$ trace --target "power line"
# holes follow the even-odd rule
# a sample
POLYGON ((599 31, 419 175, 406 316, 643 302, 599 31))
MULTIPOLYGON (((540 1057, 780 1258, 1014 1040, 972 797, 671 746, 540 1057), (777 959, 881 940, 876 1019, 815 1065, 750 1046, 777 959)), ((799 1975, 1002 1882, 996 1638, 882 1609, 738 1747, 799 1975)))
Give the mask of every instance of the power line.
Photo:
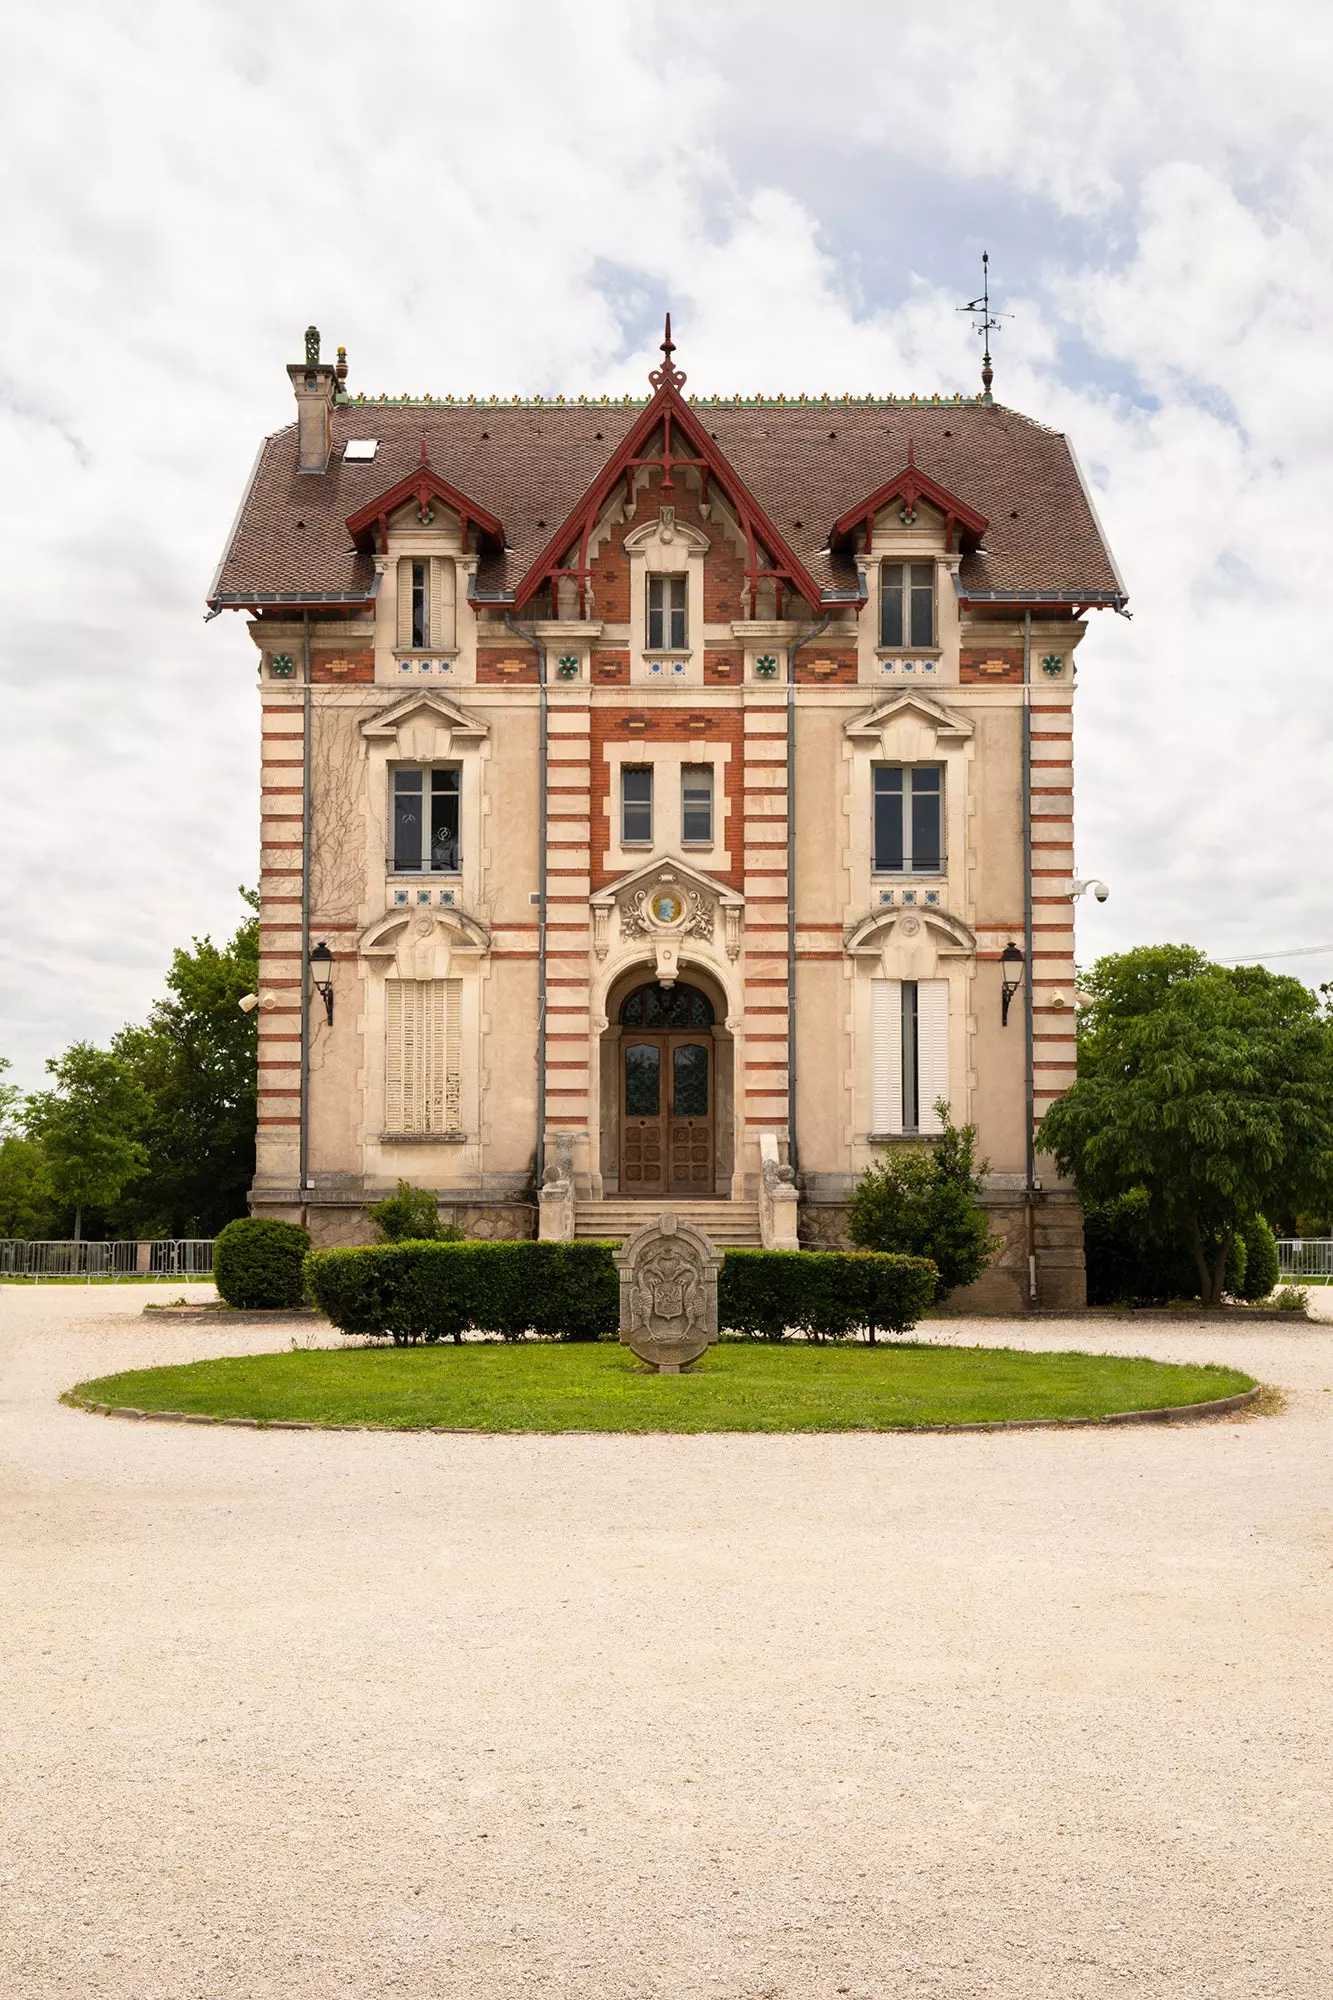
POLYGON ((1238 965, 1259 963, 1270 959, 1314 956, 1333 953, 1333 943, 1271 951, 1255 951, 1238 957, 1218 958, 1214 962, 1225 965, 1238 965))

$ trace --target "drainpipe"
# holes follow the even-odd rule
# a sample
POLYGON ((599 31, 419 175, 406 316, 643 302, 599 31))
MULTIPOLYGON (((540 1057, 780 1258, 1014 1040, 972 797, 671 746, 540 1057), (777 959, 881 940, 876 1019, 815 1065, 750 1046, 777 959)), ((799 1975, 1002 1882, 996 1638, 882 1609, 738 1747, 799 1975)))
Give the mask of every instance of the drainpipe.
POLYGON ((538 949, 538 1008, 536 1078, 537 1099, 536 1184, 540 1192, 544 1171, 545 1093, 546 1081, 547 949, 548 927, 547 892, 548 870, 548 711, 547 656, 545 646, 535 634, 522 628, 506 608, 502 613, 505 626, 515 637, 536 648, 539 676, 539 926, 538 949))
POLYGON ((302 776, 302 836, 300 1062, 299 1185, 304 1219, 309 1178, 309 1079, 310 1075, 309 966, 311 919, 311 779, 312 763, 311 648, 310 615, 308 611, 303 614, 303 753, 302 776))
POLYGON ((788 648, 787 661, 786 747, 787 753, 787 961, 788 1035, 788 1163, 794 1171, 797 1165, 796 1060, 796 946, 795 721, 795 668, 797 655, 803 647, 826 630, 831 620, 831 612, 825 612, 819 622, 788 648))
POLYGON ((1034 1060, 1032 818, 1031 745, 1031 609, 1024 613, 1022 738, 1024 890, 1024 948, 1026 968, 1024 987, 1025 1059, 1025 1153, 1029 1304, 1035 1307, 1038 1297, 1035 1218, 1034 1060))

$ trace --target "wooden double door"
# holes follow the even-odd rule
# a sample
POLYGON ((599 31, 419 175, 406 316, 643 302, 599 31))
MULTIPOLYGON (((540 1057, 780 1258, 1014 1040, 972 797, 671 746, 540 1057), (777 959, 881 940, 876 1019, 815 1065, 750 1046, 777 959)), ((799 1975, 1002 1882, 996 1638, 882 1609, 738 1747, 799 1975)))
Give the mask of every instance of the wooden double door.
POLYGON ((714 1192, 714 1046, 708 1032, 655 1032, 626 1028, 621 1041, 621 1102, 620 1195, 659 1199, 669 1196, 711 1196, 714 1192))

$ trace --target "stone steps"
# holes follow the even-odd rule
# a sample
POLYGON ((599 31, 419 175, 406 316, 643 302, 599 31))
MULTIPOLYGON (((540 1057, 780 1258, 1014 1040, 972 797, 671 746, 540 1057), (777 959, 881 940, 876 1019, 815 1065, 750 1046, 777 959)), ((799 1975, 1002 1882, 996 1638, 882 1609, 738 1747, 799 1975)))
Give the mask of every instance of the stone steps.
POLYGON ((718 1200, 614 1200, 577 1202, 575 1209, 575 1238, 620 1242, 670 1209, 681 1220, 695 1225, 720 1247, 759 1248, 762 1242, 757 1202, 718 1200))

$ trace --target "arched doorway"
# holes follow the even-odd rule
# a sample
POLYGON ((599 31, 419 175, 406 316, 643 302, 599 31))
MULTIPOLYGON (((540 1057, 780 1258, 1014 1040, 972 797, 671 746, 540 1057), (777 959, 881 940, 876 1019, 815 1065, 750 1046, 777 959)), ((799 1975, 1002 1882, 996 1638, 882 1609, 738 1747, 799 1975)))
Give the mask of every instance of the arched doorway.
POLYGON ((614 1071, 616 1147, 619 1191, 622 1197, 651 1199, 712 1197, 718 1190, 719 1109, 717 1024, 714 1004, 703 988, 682 981, 669 986, 652 981, 634 985, 623 997, 617 1010, 614 1071))

